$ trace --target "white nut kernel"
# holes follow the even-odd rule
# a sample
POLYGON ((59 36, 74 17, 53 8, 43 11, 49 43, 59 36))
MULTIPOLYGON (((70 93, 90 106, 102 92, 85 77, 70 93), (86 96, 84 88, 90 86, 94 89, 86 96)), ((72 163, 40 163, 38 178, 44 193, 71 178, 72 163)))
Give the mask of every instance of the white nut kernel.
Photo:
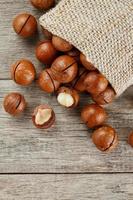
POLYGON ((50 109, 38 109, 38 111, 35 117, 35 123, 38 125, 42 125, 47 122, 48 122, 49 118, 50 119, 52 114, 52 110, 50 109))
POLYGON ((74 100, 72 96, 71 95, 64 92, 65 93, 59 93, 58 98, 57 96, 57 101, 63 106, 67 107, 71 107, 74 103, 74 100))

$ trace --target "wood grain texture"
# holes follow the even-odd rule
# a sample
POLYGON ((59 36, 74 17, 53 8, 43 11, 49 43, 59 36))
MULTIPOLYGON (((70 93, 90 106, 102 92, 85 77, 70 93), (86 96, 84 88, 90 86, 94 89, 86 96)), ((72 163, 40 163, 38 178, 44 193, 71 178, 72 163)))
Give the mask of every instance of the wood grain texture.
POLYGON ((83 172, 133 172, 132 164, 133 162, 133 155, 132 157, 133 150, 127 143, 127 138, 128 134, 132 128, 133 122, 133 103, 132 99, 133 91, 133 87, 129 88, 127 92, 106 109, 109 114, 108 123, 115 127, 119 135, 119 145, 116 150, 109 154, 102 153, 97 150, 93 144, 90 137, 91 135, 91 130, 88 130, 86 126, 81 122, 80 115, 80 111, 83 105, 89 102, 89 98, 86 94, 81 97, 81 103, 78 109, 72 110, 67 110, 58 105, 55 97, 44 93, 34 84, 29 87, 21 87, 16 85, 13 81, 7 80, 1 80, 0 83, 2 90, 0 90, 0 104, 2 105, 4 95, 12 91, 19 91, 24 95, 28 103, 27 109, 23 115, 17 118, 14 118, 5 113, 2 107, 0 109, 0 128, 1 132, 0 143, 0 172, 4 173, 7 172, 28 172, 56 173, 61 172, 68 173, 74 172, 78 173, 83 172), (47 103, 53 106, 56 114, 56 123, 54 127, 48 130, 39 130, 34 127, 31 121, 31 115, 34 107, 43 103, 47 103))
POLYGON ((20 87, 10 80, 10 65, 19 59, 24 58, 30 59, 34 64, 38 73, 45 67, 37 61, 34 54, 36 45, 38 41, 44 39, 40 29, 35 38, 27 39, 23 39, 15 34, 12 28, 12 21, 15 15, 24 12, 29 12, 38 18, 43 14, 32 7, 29 0, 0 0, 0 22, 1 26, 0 33, 0 175, 0 200, 20 200, 26 199, 45 200, 43 199, 54 200, 58 199, 65 200, 95 200, 133 200, 133 155, 133 149, 126 143, 128 134, 133 128, 133 87, 131 87, 117 100, 111 105, 107 107, 109 118, 108 122, 116 129, 119 135, 119 145, 116 150, 109 154, 105 154, 98 151, 92 143, 91 138, 91 131, 81 122, 80 113, 82 106, 91 101, 86 95, 81 96, 81 105, 76 109, 71 111, 65 109, 58 105, 54 96, 46 94, 40 90, 35 83, 28 87, 20 87), (55 126, 48 130, 39 130, 34 127, 31 121, 31 115, 35 106, 43 103, 47 103, 53 106, 56 114, 56 122, 55 126), (2 104, 5 94, 14 91, 21 92, 25 97, 28 103, 26 111, 19 118, 13 118, 4 112, 2 104), (10 175, 6 175, 2 173, 13 173, 10 175), (60 173, 71 173, 69 174, 58 174, 60 173), (125 172, 132 172, 126 174, 125 172), (33 173, 32 175, 27 173, 33 173), (120 174, 116 172, 121 172, 120 174))
MULTIPOLYGON (((39 16, 40 17, 43 13, 44 15, 44 11, 39 11, 32 6, 30 2, 30 0, 0 0, 0 22, 1 26, 0 33, 0 79, 10 79, 10 66, 15 62, 20 59, 25 58, 31 60, 35 66, 38 73, 41 71, 44 66, 40 63, 37 60, 35 56, 35 48, 38 42, 41 40, 41 41, 45 39, 43 34, 42 33, 40 25, 38 24, 38 33, 32 38, 25 39, 17 35, 14 31, 12 27, 12 23, 15 16, 21 13, 23 13, 27 12, 35 16, 38 22, 39 16)), ((57 0, 58 3, 59 0, 57 0)))
POLYGON ((10 65, 15 62, 19 59, 24 58, 30 59, 34 64, 36 67, 37 71, 41 71, 39 70, 44 66, 38 62, 35 57, 35 47, 38 42, 44 38, 43 34, 41 34, 41 29, 38 23, 38 26, 40 34, 35 34, 37 35, 33 38, 28 39, 24 39, 19 36, 17 36, 12 27, 12 22, 15 16, 19 14, 24 12, 28 12, 36 16, 37 21, 42 14, 43 13, 38 11, 38 10, 31 6, 30 1, 31 0, 21 0, 23 1, 15 0, 9 0, 3 1, 5 0, 0 0, 0 22, 1 26, 0 35, 0 39, 1 43, 0 48, 0 79, 10 79, 10 65))
POLYGON ((3 200, 30 200, 28 199, 37 200, 42 200, 46 199, 51 200, 59 200, 57 199, 64 200, 103 200, 132 200, 133 194, 133 175, 123 174, 123 176, 120 174, 114 174, 105 175, 107 174, 99 175, 100 174, 95 175, 91 174, 81 175, 75 175, 69 174, 71 175, 16 175, 12 176, 10 175, 4 176, 0 176, 0 199, 3 200))

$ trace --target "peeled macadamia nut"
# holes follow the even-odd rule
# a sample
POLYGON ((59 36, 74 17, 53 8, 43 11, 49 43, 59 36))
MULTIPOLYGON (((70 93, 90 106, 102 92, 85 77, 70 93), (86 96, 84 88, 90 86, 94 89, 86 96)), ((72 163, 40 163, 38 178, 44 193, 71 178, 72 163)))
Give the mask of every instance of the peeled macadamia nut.
POLYGON ((92 98, 97 104, 102 105, 108 104, 112 102, 113 102, 114 99, 116 94, 115 93, 114 89, 110 86, 108 86, 104 91, 97 95, 92 95, 92 98))
POLYGON ((61 87, 58 91, 57 100, 59 103, 59 104, 68 108, 73 108, 77 106, 79 102, 79 95, 76 90, 69 88, 65 87, 61 87))
POLYGON ((42 10, 47 10, 54 6, 55 2, 55 0, 31 0, 32 5, 36 8, 42 10))
POLYGON ((84 123, 90 128, 94 128, 103 124, 105 121, 107 117, 107 114, 104 109, 100 106, 96 104, 89 104, 87 105, 82 109, 81 114, 81 118, 84 123))
POLYGON ((99 150, 106 152, 108 152, 112 150, 117 146, 118 142, 118 137, 116 132, 115 129, 114 129, 110 126, 103 126, 99 128, 93 132, 92 137, 93 142, 99 150))
POLYGON ((63 39, 57 36, 53 36, 52 39, 52 43, 55 48, 59 51, 64 52, 70 51, 73 47, 70 43, 63 39))
POLYGON ((50 69, 46 69, 44 70, 40 73, 40 74, 37 82, 40 88, 44 91, 48 93, 52 93, 58 90, 58 89, 60 85, 60 83, 58 81, 54 80, 52 76, 51 71, 50 69))
POLYGON ((26 106, 26 102, 24 96, 23 96, 19 93, 14 92, 9 94, 4 98, 4 102, 3 105, 6 112, 13 116, 15 116, 21 113, 25 110, 26 106))
POLYGON ((52 44, 50 40, 46 40, 41 42, 37 45, 36 50, 36 56, 39 61, 45 64, 49 64, 48 65, 52 63, 56 57, 57 56, 57 52, 53 45, 52 44))
POLYGON ((38 111, 35 117, 35 123, 38 125, 42 125, 48 121, 51 117, 52 110, 50 109, 38 109, 38 111))
POLYGON ((16 16, 13 22, 13 27, 16 33, 21 36, 27 38, 25 37, 29 37, 33 35, 37 30, 37 22, 35 18, 35 17, 28 13, 21 13, 23 14, 18 14, 20 15, 16 16))
POLYGON ((96 69, 92 63, 87 60, 85 55, 81 53, 80 56, 80 60, 82 64, 86 69, 91 71, 96 70, 96 69))
POLYGON ((63 92, 61 93, 59 93, 57 99, 57 100, 61 105, 69 108, 74 104, 74 100, 72 96, 70 94, 63 92))
POLYGON ((78 66, 76 62, 72 57, 65 55, 61 56, 60 56, 52 63, 51 70, 53 77, 53 78, 61 83, 68 83, 72 81, 76 77, 78 70, 78 66))
POLYGON ((100 94, 102 92, 106 89, 108 85, 108 81, 103 75, 96 71, 92 71, 94 72, 89 72, 85 78, 84 83, 86 87, 86 90, 90 93, 96 95, 100 94))
POLYGON ((14 80, 17 84, 21 85, 26 86, 31 84, 35 78, 36 73, 34 65, 28 60, 24 59, 17 61, 16 63, 11 66, 11 76, 12 80, 14 80))
POLYGON ((53 110, 50 106, 46 105, 41 105, 37 107, 36 107, 32 116, 32 120, 34 125, 38 128, 47 129, 49 128, 54 124, 55 120, 55 114, 53 110))

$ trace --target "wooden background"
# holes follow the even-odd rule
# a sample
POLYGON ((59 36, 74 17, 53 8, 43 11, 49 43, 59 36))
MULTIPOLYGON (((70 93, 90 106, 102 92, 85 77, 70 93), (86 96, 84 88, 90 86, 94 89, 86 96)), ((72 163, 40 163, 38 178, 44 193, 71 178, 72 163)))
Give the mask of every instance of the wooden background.
POLYGON ((87 96, 81 96, 81 104, 77 110, 69 111, 59 106, 56 101, 55 97, 44 93, 34 84, 29 87, 21 87, 15 84, 10 78, 10 65, 18 59, 23 58, 28 58, 34 63, 38 72, 45 67, 36 60, 34 53, 36 42, 44 36, 40 35, 33 39, 22 39, 15 34, 12 28, 12 19, 17 13, 28 11, 33 14, 38 18, 42 14, 31 6, 28 0, 0 0, 0 200, 27 200, 31 199, 36 200, 86 200, 90 199, 95 200, 133 200, 133 149, 127 143, 127 137, 129 133, 133 128, 133 87, 131 87, 118 99, 111 105, 107 107, 109 118, 108 122, 116 129, 119 135, 119 145, 116 150, 109 154, 99 152, 92 143, 91 138, 91 131, 87 129, 80 119, 80 111, 83 105, 90 101, 87 96), (31 118, 31 114, 35 106, 42 103, 47 103, 53 106, 57 117, 56 123, 54 127, 48 130, 38 130, 32 125, 31 118), (4 112, 2 105, 3 97, 8 93, 14 91, 18 91, 24 94, 29 104, 24 114, 17 118, 13 118, 4 112))

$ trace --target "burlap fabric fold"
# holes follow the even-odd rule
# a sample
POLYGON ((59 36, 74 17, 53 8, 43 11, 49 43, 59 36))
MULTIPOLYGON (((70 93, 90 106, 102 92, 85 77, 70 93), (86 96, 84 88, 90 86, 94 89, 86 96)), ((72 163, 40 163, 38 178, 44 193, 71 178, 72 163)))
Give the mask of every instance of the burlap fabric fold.
POLYGON ((61 0, 56 7, 51 10, 45 14, 40 18, 40 24, 54 34, 59 36, 65 39, 71 43, 82 52, 86 55, 89 60, 105 75, 114 88, 118 96, 129 86, 133 84, 133 0, 61 0))

